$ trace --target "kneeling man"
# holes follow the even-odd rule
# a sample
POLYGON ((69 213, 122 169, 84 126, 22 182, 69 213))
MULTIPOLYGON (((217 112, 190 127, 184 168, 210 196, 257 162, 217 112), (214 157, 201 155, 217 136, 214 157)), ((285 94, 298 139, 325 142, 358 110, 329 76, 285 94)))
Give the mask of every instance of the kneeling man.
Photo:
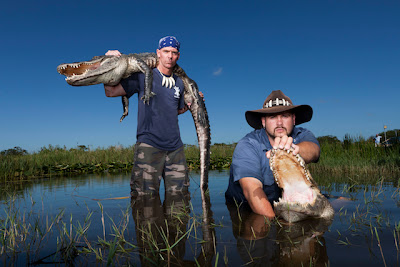
POLYGON ((313 112, 312 108, 308 105, 293 105, 292 100, 279 90, 272 92, 265 100, 262 109, 247 111, 245 115, 249 125, 255 129, 240 140, 237 145, 233 155, 230 173, 229 185, 225 195, 228 203, 233 203, 249 205, 253 212, 271 218, 275 216, 272 203, 280 198, 281 191, 275 182, 272 172, 269 165, 270 149, 275 148, 287 149, 294 148, 294 155, 299 153, 306 163, 317 162, 320 155, 320 149, 319 144, 312 132, 304 128, 295 126, 311 120, 313 112))

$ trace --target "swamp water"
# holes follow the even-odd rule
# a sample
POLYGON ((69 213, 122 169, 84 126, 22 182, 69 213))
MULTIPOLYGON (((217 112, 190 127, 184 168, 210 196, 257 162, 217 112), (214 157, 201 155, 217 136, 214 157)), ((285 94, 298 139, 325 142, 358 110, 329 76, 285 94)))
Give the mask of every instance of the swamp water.
POLYGON ((84 265, 183 266, 298 266, 398 266, 400 247, 400 192, 392 183, 381 182, 373 185, 353 185, 332 183, 328 188, 320 187, 323 193, 333 196, 330 200, 336 211, 333 221, 313 220, 288 225, 282 222, 265 223, 264 218, 248 212, 238 212, 238 208, 226 205, 224 195, 228 182, 229 171, 211 171, 209 177, 209 195, 203 204, 199 184, 199 173, 190 173, 191 180, 190 195, 164 195, 162 186, 160 197, 155 196, 136 200, 132 206, 129 196, 130 174, 105 176, 93 175, 47 179, 19 184, 9 183, 0 185, 0 265, 8 266, 29 265, 84 265))

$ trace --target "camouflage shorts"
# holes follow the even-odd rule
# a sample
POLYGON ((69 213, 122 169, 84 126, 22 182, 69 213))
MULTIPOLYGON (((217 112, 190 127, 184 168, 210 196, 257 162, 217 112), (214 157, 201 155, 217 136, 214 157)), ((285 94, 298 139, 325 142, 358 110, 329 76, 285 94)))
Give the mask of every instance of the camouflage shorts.
POLYGON ((189 184, 189 179, 183 146, 175 151, 169 151, 161 150, 144 143, 137 143, 135 146, 134 160, 130 185, 131 185, 131 196, 137 196, 147 194, 159 193, 161 178, 164 178, 165 191, 177 191, 179 192, 188 190, 189 184))

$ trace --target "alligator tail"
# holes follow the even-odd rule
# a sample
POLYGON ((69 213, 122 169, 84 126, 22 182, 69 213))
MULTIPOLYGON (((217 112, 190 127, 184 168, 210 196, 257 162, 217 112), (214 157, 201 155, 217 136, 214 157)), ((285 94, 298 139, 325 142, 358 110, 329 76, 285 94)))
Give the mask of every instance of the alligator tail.
POLYGON ((210 161, 210 149, 211 139, 210 126, 207 112, 204 101, 199 94, 199 90, 196 82, 188 77, 183 69, 177 64, 174 69, 174 73, 179 76, 182 80, 184 84, 185 88, 185 103, 189 106, 194 122, 198 139, 198 143, 200 152, 200 185, 201 189, 205 191, 208 187, 208 173, 210 161))
POLYGON ((208 173, 210 161, 210 151, 211 137, 209 121, 207 111, 203 99, 200 97, 199 92, 197 85, 194 81, 189 79, 190 81, 190 85, 196 97, 192 103, 190 109, 195 125, 200 153, 200 187, 205 191, 208 187, 208 173))

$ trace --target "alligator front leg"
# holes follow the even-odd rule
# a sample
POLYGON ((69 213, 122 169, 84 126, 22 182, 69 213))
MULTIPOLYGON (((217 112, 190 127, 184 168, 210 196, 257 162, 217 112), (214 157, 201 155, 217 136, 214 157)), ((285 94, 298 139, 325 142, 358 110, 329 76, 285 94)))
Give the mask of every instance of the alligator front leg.
POLYGON ((141 99, 145 104, 149 104, 150 98, 154 96, 155 94, 152 90, 152 85, 153 77, 152 68, 149 67, 142 59, 140 55, 135 54, 131 55, 136 59, 137 66, 140 70, 141 72, 145 74, 145 85, 144 94, 141 98, 141 99))
MULTIPOLYGON (((152 70, 146 63, 142 58, 141 54, 131 54, 126 57, 128 57, 128 67, 126 72, 126 76, 128 76, 135 72, 141 71, 145 76, 144 84, 145 82, 144 95, 140 98, 145 104, 149 104, 150 98, 156 94, 152 90, 153 75, 152 70)), ((129 111, 129 100, 126 96, 122 96, 123 114, 120 119, 120 123, 128 115, 129 111)))

